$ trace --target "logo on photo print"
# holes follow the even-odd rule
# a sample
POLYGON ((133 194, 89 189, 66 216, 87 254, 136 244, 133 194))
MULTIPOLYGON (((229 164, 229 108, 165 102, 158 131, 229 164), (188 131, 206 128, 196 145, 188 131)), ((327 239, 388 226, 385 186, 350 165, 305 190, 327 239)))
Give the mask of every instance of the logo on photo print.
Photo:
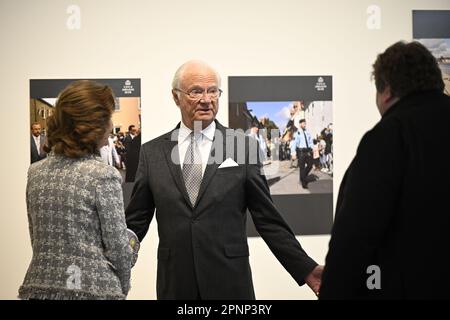
POLYGON ((321 77, 319 77, 317 82, 315 86, 315 87, 317 90, 318 91, 324 91, 327 87, 327 86, 323 78, 321 77))
POLYGON ((134 89, 132 85, 130 80, 126 80, 122 89, 122 92, 125 94, 132 94, 134 91, 134 89))

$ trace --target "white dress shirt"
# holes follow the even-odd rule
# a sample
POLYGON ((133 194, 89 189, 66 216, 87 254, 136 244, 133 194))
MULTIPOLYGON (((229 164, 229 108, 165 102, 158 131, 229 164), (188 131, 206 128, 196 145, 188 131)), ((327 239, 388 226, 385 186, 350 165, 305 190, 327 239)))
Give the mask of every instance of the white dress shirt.
POLYGON ((41 153, 40 140, 40 136, 37 136, 37 137, 33 135, 34 140, 36 145, 37 151, 40 156, 41 153))
MULTIPOLYGON (((214 120, 208 127, 200 131, 201 134, 195 135, 195 138, 201 155, 202 165, 202 174, 204 174, 210 154, 215 132, 216 126, 214 120)), ((180 160, 181 170, 183 167, 184 159, 185 155, 190 143, 190 135, 192 131, 181 121, 178 137, 179 158, 180 160)))

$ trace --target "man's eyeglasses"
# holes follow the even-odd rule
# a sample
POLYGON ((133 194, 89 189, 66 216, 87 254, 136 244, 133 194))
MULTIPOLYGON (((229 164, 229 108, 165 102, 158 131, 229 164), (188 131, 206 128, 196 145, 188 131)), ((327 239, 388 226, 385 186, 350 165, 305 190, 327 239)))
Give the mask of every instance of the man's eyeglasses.
MULTIPOLYGON (((172 89, 188 95, 191 99, 198 100, 202 99, 205 92, 205 90, 195 88, 187 92, 177 88, 172 89)), ((213 87, 206 90, 206 95, 211 99, 217 99, 221 96, 222 90, 218 88, 214 87, 213 87)))

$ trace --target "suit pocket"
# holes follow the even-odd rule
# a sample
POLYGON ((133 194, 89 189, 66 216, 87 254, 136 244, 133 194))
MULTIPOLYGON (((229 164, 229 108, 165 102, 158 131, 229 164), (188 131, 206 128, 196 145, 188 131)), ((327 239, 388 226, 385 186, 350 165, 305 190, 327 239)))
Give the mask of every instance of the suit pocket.
POLYGON ((170 254, 170 249, 168 248, 158 248, 158 252, 157 256, 158 260, 167 260, 169 258, 170 254))
POLYGON ((249 255, 249 249, 247 244, 233 244, 229 245, 225 245, 225 252, 226 256, 230 258, 239 257, 248 257, 249 255))
POLYGON ((232 167, 218 168, 216 172, 216 174, 220 175, 225 174, 241 174, 243 170, 243 166, 234 166, 232 167))

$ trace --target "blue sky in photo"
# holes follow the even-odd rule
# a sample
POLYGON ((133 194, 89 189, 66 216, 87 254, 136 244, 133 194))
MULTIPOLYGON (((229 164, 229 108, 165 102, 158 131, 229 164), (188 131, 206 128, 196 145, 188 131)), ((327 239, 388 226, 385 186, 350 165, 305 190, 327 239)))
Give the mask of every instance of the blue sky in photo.
POLYGON ((247 102, 247 109, 251 110, 251 114, 256 116, 258 119, 266 117, 275 122, 278 127, 282 130, 286 125, 289 119, 289 110, 292 105, 293 101, 269 101, 265 102, 247 102))

